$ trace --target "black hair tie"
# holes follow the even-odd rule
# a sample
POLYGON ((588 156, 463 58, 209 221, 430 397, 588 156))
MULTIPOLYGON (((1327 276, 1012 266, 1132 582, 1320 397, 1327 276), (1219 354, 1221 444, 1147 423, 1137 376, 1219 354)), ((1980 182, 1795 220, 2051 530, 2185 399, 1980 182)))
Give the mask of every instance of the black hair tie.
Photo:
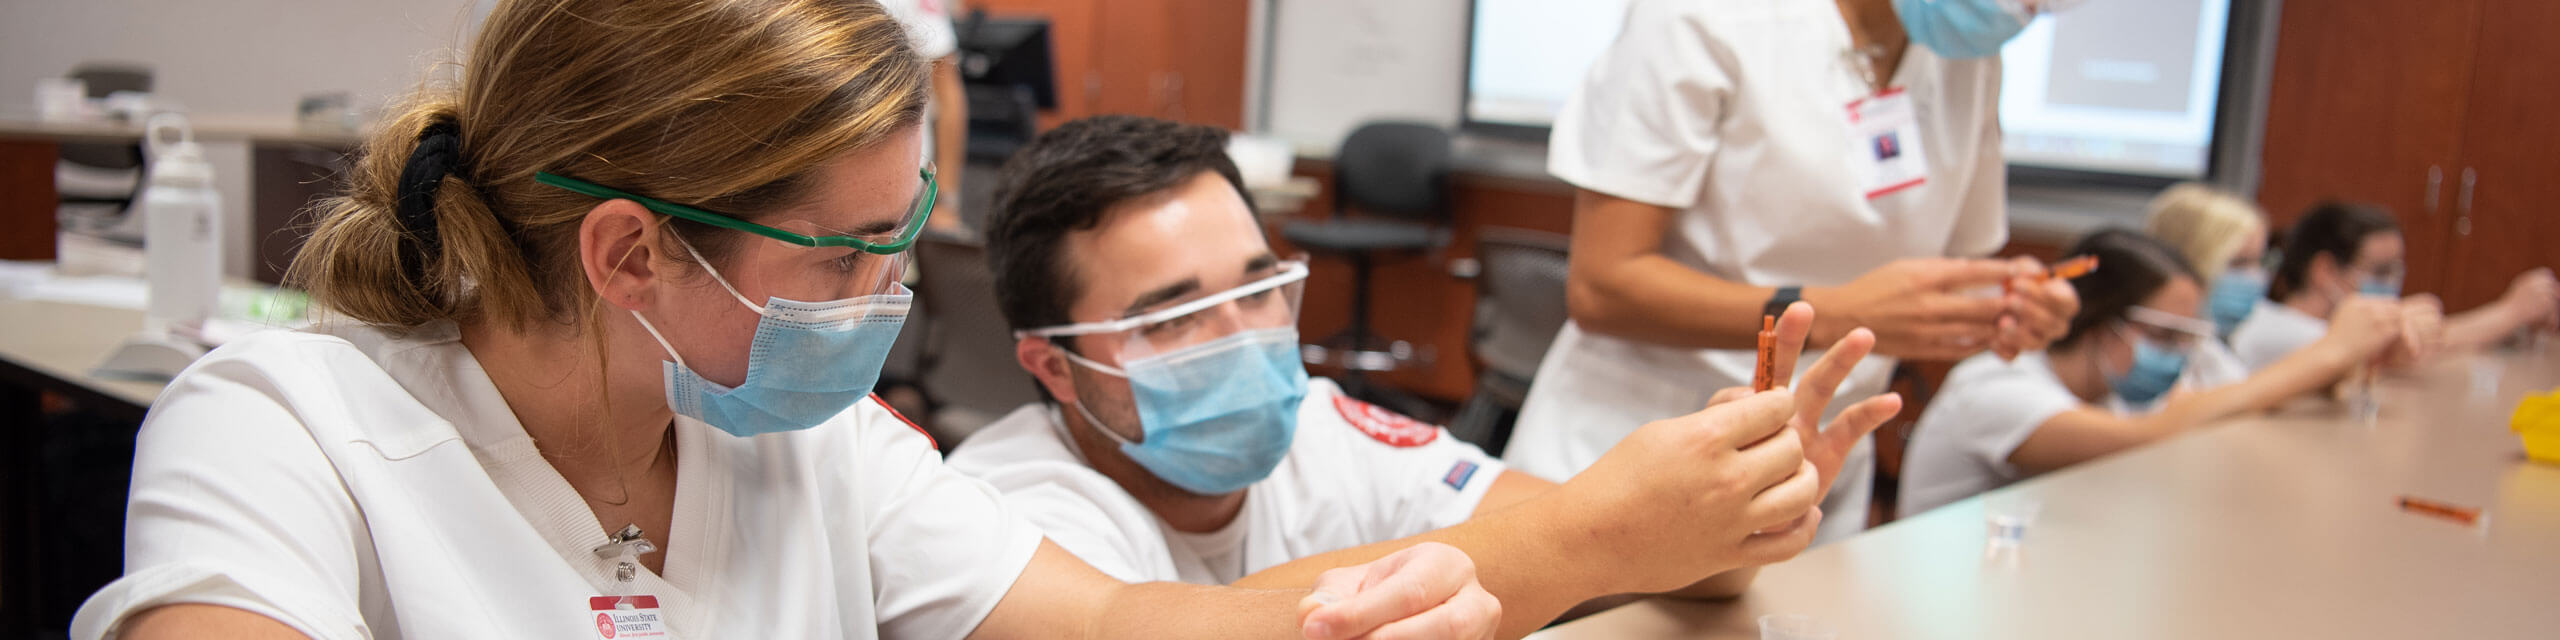
MULTIPOLYGON (((397 186, 396 211, 400 224, 419 242, 422 256, 432 255, 438 250, 439 240, 434 204, 436 192, 445 177, 461 173, 459 124, 449 117, 436 119, 421 132, 416 146, 403 169, 397 186)), ((413 276, 423 265, 412 265, 413 276)))

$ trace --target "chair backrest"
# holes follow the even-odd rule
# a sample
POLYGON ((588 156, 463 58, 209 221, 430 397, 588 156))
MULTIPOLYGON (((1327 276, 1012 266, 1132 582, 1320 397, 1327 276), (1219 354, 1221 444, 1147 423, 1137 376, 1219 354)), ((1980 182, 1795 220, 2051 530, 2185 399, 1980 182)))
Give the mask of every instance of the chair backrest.
POLYGON ((940 432, 962 437, 1026 403, 1040 400, 1032 379, 1016 362, 1013 337, 997 305, 992 274, 988 269, 983 244, 973 237, 934 230, 921 235, 914 248, 919 272, 917 299, 930 314, 931 323, 926 333, 926 354, 918 384, 937 405, 936 426, 940 432))
POLYGON ((90 98, 101 98, 118 91, 151 92, 153 82, 153 72, 149 67, 130 63, 104 62, 86 62, 76 66, 65 76, 82 81, 90 98))
POLYGON ((1478 253, 1481 270, 1476 279, 1479 299, 1470 349, 1489 370, 1525 383, 1530 379, 1568 317, 1565 302, 1568 239, 1561 235, 1521 229, 1494 227, 1479 232, 1478 253))
MULTIPOLYGON (((65 76, 82 81, 87 97, 97 100, 117 91, 150 92, 154 76, 150 68, 136 64, 108 62, 86 62, 76 66, 65 76)), ((141 142, 130 143, 71 142, 58 145, 59 162, 100 169, 123 170, 140 169, 144 161, 141 142)))
POLYGON ((1436 222, 1448 216, 1448 179, 1452 165, 1452 144, 1449 132, 1432 125, 1404 122, 1375 122, 1360 126, 1345 139, 1334 160, 1335 203, 1337 215, 1347 211, 1436 222))

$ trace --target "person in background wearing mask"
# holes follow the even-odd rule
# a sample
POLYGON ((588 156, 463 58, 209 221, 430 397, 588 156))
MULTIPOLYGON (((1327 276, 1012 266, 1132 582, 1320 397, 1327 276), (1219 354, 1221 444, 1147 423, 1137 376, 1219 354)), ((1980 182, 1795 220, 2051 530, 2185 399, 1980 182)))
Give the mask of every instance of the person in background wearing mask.
MULTIPOLYGON (((1998 119, 1999 48, 2039 13, 2074 3, 2030 0, 1637 0, 1629 5, 1621 32, 1559 115, 1550 145, 1549 171, 1577 187, 1567 301, 1571 318, 1540 367, 1504 458, 1515 468, 1550 479, 1567 478, 1595 463, 1641 425, 1694 412, 1716 390, 1752 380, 1760 320, 1802 299, 1820 310, 1809 344, 1832 347, 1857 327, 1873 328, 1876 353, 1848 377, 1838 396, 1851 403, 1883 392, 1896 359, 1951 361, 1988 350, 2007 356, 2038 348, 2061 336, 2077 304, 2069 285, 2033 277, 2043 269, 2031 259, 1981 260, 2006 243, 2005 174, 1998 119)), ((1865 528, 1873 449, 1861 442, 1826 501, 1822 540, 1836 539, 1865 528)))
MULTIPOLYGON (((1248 204, 1220 129, 1128 116, 1105 116, 1066 123, 1019 152, 1003 172, 988 249, 1000 304, 1018 333, 1017 358, 1052 401, 1030 404, 974 435, 951 456, 951 466, 984 479, 1068 550, 1114 577, 1259 587, 1301 586, 1319 572, 1423 541, 1447 542, 1474 557, 1485 585, 1503 604, 1502 637, 1524 636, 1583 602, 1631 592, 1730 597, 1748 584, 1754 566, 1786 558, 1806 547, 1823 513, 1812 509, 1849 446, 1900 408, 1895 395, 1866 400, 1826 430, 1815 425, 1833 389, 1873 341, 1854 329, 1808 370, 1803 393, 1727 394, 1712 408, 1654 422, 1562 486, 1511 470, 1441 429, 1350 398, 1329 380, 1309 379, 1298 358, 1297 307, 1305 265, 1275 256, 1248 204)), ((1782 322, 1780 344, 1800 346, 1814 314, 1801 304, 1782 322)), ((1795 348, 1777 354, 1792 370, 1795 348)))
POLYGON ((2066 336, 2047 350, 2004 361, 1987 354, 1967 359, 1951 371, 1914 429, 1904 463, 1900 516, 1908 517, 2039 474, 2159 440, 2227 416, 2268 409, 2329 385, 2400 344, 2402 315, 2395 302, 2374 298, 2343 305, 2330 331, 2305 348, 2238 382, 2172 394, 2197 345, 2213 341, 2213 324, 2198 317, 2205 296, 2196 271, 2172 246, 2128 230, 2102 230, 2080 240, 2068 255, 2097 257, 2102 268, 2071 282, 2083 303, 2066 336))
MULTIPOLYGON (((2344 302, 2363 296, 2400 301, 2406 243, 2391 212, 2374 206, 2332 202, 2315 206, 2287 229, 2265 298, 2277 304, 2261 304, 2231 333, 2231 347, 2252 370, 2262 369, 2320 338, 2326 322, 2344 302)), ((2413 346, 2394 363, 2404 363, 2441 351, 2465 351, 2485 346, 2524 328, 2551 328, 2560 322, 2560 284, 2548 268, 2536 268, 2518 275, 2502 298, 2482 307, 2448 317, 2443 316, 2440 303, 2431 295, 2412 296, 2403 302, 2413 346)))
POLYGON ((911 302, 897 278, 934 202, 935 177, 921 147, 926 67, 897 23, 869 0, 509 0, 491 13, 458 79, 435 82, 381 126, 354 163, 345 193, 326 202, 290 273, 328 315, 318 329, 261 333, 225 344, 175 378, 154 404, 135 444, 124 576, 93 595, 74 618, 74 638, 733 638, 1372 637, 1483 637, 1501 615, 1461 551, 1430 543, 1311 581, 1317 589, 1256 591, 1113 581, 1051 543, 985 485, 949 469, 917 429, 866 397, 911 302))
POLYGON ((2268 241, 2266 217, 2256 205, 2241 197, 2201 183, 2181 183, 2163 191, 2151 201, 2144 232, 2178 249, 2208 286, 2206 311, 2216 326, 2217 336, 2227 336, 2264 299, 2268 281, 2265 260, 2268 241))
POLYGON ((2263 300, 2267 282, 2264 264, 2267 240, 2265 216, 2252 202, 2202 183, 2181 183, 2163 191, 2150 202, 2145 232, 2179 250, 2207 286, 2205 311, 2216 327, 2215 339, 2198 343, 2181 385, 2190 388, 2205 388, 2236 382, 2246 377, 2249 371, 2224 339, 2263 300))

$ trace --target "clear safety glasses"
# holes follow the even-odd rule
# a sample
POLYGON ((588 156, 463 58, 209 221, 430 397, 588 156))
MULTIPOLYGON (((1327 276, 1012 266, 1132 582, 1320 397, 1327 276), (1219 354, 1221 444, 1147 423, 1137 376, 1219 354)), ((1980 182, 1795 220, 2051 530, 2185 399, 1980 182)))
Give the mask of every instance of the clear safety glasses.
POLYGON ((1281 261, 1248 277, 1253 279, 1237 287, 1178 300, 1111 320, 1015 331, 1016 338, 1079 336, 1078 349, 1084 357, 1115 365, 1253 330, 1295 327, 1307 268, 1302 260, 1281 261))
POLYGON ((2127 311, 2127 323, 2138 335, 2162 347, 2185 353, 2204 341, 2215 339, 2216 327, 2209 321, 2142 306, 2132 306, 2127 311))
POLYGON ((685 204, 669 202, 547 172, 537 174, 537 182, 598 198, 629 200, 659 214, 730 230, 742 231, 775 241, 737 242, 718 274, 743 297, 759 303, 771 297, 813 303, 886 293, 903 278, 909 259, 906 252, 929 220, 938 187, 933 167, 920 168, 921 190, 892 226, 851 231, 804 219, 784 219, 759 223, 685 204))

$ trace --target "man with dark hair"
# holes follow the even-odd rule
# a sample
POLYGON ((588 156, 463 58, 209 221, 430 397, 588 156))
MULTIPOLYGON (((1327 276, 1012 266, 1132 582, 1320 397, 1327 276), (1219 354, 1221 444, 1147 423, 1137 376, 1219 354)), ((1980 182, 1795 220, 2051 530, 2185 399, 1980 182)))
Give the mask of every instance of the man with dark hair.
MULTIPOLYGON (((1806 546, 1821 515, 1816 504, 1850 446, 1899 409, 1899 397, 1884 396, 1850 408, 1828 429, 1817 423, 1832 393, 1874 340, 1861 329, 1842 341, 1805 375, 1805 393, 1729 391, 1703 412, 1646 425, 1590 469, 1560 485, 1517 472, 1439 429, 1350 398, 1329 381, 1309 378, 1297 358, 1297 304, 1307 267, 1274 253, 1247 203, 1220 130, 1142 118, 1108 116, 1067 123, 1020 151, 1001 176, 987 247, 1003 312, 1017 332, 1017 358, 1051 400, 1024 407, 973 436, 950 457, 953 467, 987 480, 1061 545, 1112 576, 1260 587, 1308 584, 1321 570, 1360 562, 1419 541, 1444 541, 1470 553, 1488 590, 1503 602, 1503 636, 1522 636, 1584 602, 1625 593, 1731 596, 1748 583, 1754 566, 1789 558, 1806 546)), ((1798 307, 1780 321, 1778 370, 1789 371, 1814 318, 1810 307, 1798 307)))

